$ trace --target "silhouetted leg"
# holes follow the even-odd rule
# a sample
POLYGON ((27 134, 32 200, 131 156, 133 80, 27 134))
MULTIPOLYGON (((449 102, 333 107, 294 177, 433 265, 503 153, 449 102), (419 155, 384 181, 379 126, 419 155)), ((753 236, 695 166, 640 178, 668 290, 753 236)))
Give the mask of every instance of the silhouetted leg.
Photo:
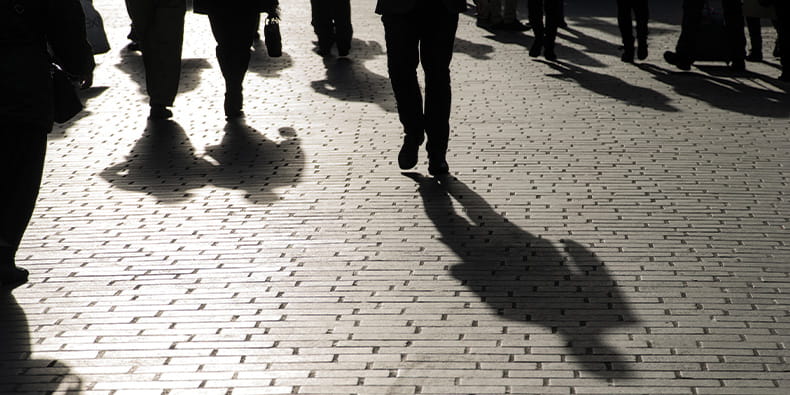
POLYGON ((319 54, 326 55, 330 53, 331 49, 335 42, 335 34, 333 26, 332 16, 334 12, 333 8, 336 6, 335 2, 326 0, 311 0, 312 25, 315 33, 318 39, 319 54))
POLYGON ((556 58, 554 51, 558 28, 561 21, 561 16, 560 9, 562 0, 544 0, 544 8, 546 16, 545 36, 545 40, 544 44, 545 48, 544 55, 548 60, 555 60, 556 58))
POLYGON ((212 32, 217 42, 216 53, 218 62, 225 81, 226 88, 224 105, 226 116, 231 117, 237 117, 242 115, 243 99, 242 88, 244 79, 250 60, 250 49, 258 27, 256 24, 258 15, 256 11, 243 10, 238 11, 223 9, 222 11, 209 15, 212 32))
POLYGON ((451 94, 450 65, 453 53, 453 45, 458 24, 458 14, 454 13, 450 14, 439 7, 434 6, 430 8, 433 12, 424 18, 420 29, 424 32, 420 43, 420 53, 422 65, 425 72, 425 82, 426 86, 425 107, 426 129, 428 140, 426 147, 429 157, 443 159, 447 149, 450 129, 449 122, 451 107, 451 94))
POLYGON ((647 43, 647 37, 649 33, 648 28, 649 13, 648 0, 633 0, 633 6, 634 14, 636 22, 636 29, 637 39, 640 46, 647 43))
POLYGON ((184 0, 164 0, 156 2, 141 0, 127 0, 127 7, 133 23, 140 37, 146 76, 146 87, 152 106, 172 106, 178 90, 180 76, 182 47, 186 6, 184 0))
POLYGON ((47 140, 46 135, 47 131, 41 125, 31 125, 26 123, 2 120, 3 128, 9 132, 3 134, 2 142, 0 142, 0 177, 3 181, 2 196, 3 203, 0 207, 0 271, 3 277, 8 276, 14 265, 14 257, 33 213, 38 194, 43 171, 47 140))
POLYGON ((693 63, 694 55, 697 43, 697 32, 701 23, 702 9, 704 0, 683 0, 683 14, 681 28, 681 32, 676 47, 676 54, 679 62, 693 63))
POLYGON ((744 31, 744 20, 741 0, 722 0, 726 28, 727 30, 727 38, 729 43, 730 57, 733 63, 734 67, 738 68, 737 65, 742 64, 745 57, 745 53, 746 41, 744 31))
POLYGON ((618 27, 621 35, 622 43, 626 51, 630 50, 633 54, 634 44, 633 26, 632 17, 632 0, 617 0, 617 13, 618 27))
POLYGON ((387 14, 382 16, 385 32, 385 39, 387 50, 387 63, 389 76, 395 97, 400 121, 406 134, 421 142, 424 137, 425 125, 422 96, 417 76, 417 67, 419 63, 419 31, 414 26, 419 20, 419 13, 414 12, 404 15, 387 14))
POLYGON ((749 38, 751 48, 747 60, 757 61, 762 59, 762 42, 761 21, 759 17, 745 17, 749 38))
POLYGON ((528 18, 534 34, 534 41, 529 51, 529 55, 535 57, 540 55, 545 41, 545 29, 543 21, 543 0, 528 0, 528 18))
POLYGON ((350 0, 338 0, 336 2, 334 12, 336 41, 339 55, 344 56, 348 54, 350 49, 353 33, 353 29, 351 21, 351 17, 350 0))
POLYGON ((648 27, 649 13, 648 0, 633 0, 633 7, 636 24, 636 30, 638 46, 637 55, 640 60, 646 59, 648 55, 648 46, 647 39, 649 32, 648 27))

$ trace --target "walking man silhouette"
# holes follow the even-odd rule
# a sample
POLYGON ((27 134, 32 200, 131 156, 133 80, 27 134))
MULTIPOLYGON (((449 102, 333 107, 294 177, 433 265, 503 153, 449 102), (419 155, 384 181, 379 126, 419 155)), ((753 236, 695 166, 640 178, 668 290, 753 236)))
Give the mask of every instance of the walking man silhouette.
POLYGON ((450 130, 449 121, 451 102, 450 67, 459 14, 466 10, 466 0, 377 0, 376 13, 382 15, 387 51, 389 76, 397 104, 400 121, 404 127, 405 137, 398 158, 400 169, 412 169, 417 164, 419 148, 427 136, 426 148, 429 160, 428 172, 435 176, 446 175, 449 171, 446 156, 450 130), (417 77, 417 67, 420 63, 425 74, 425 104, 417 77))

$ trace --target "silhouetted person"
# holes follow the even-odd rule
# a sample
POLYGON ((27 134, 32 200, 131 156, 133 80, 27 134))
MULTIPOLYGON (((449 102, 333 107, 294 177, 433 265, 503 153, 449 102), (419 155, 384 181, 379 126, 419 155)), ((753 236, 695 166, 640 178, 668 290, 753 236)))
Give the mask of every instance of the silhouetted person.
POLYGON ((77 76, 80 81, 91 81, 94 64, 92 49, 86 38, 84 15, 79 0, 11 0, 0 5, 0 38, 3 54, 0 63, 0 141, 0 172, 2 204, 0 204, 0 284, 17 284, 27 281, 28 271, 16 266, 15 255, 33 212, 42 177, 48 133, 53 127, 53 95, 49 47, 58 63, 67 72, 77 76))
POLYGON ((399 116, 405 132, 404 141, 398 157, 400 169, 410 169, 417 165, 419 147, 427 137, 426 148, 429 160, 429 172, 433 175, 443 175, 449 172, 446 156, 450 130, 449 121, 451 104, 450 66, 459 14, 466 10, 466 0, 425 1, 421 0, 377 0, 376 13, 381 14, 385 30, 389 75, 397 103, 399 116), (417 77, 417 68, 420 62, 425 73, 425 106, 417 77))
POLYGON ((351 20, 351 15, 350 0, 311 0, 311 6, 312 18, 311 22, 318 39, 318 53, 323 56, 329 55, 333 46, 336 44, 339 56, 347 56, 350 50, 353 31, 351 20))
POLYGON ((555 43, 557 35, 557 31, 561 20, 561 0, 528 0, 529 21, 534 33, 534 41, 529 51, 529 55, 533 57, 539 57, 542 52, 545 58, 552 61, 557 59, 555 51, 555 43), (545 15, 545 24, 544 21, 544 13, 545 15))
POLYGON ((227 119, 243 118, 243 82, 249 65, 251 54, 251 48, 258 31, 261 12, 266 12, 270 18, 278 17, 279 0, 238 0, 231 2, 219 0, 194 0, 194 12, 208 15, 212 33, 217 43, 216 50, 216 55, 225 83, 224 111, 227 119))
POLYGON ((142 53, 145 69, 146 87, 149 98, 150 110, 149 117, 153 119, 167 119, 173 116, 172 111, 167 107, 172 107, 178 91, 181 67, 181 59, 184 29, 184 18, 186 10, 186 0, 126 0, 127 9, 142 53))
MULTIPOLYGON (((668 51, 663 54, 666 61, 682 70, 690 70, 691 66, 695 60, 695 52, 698 45, 698 33, 706 0, 684 0, 681 32, 677 43, 675 52, 668 51)), ((727 32, 726 37, 721 37, 722 40, 726 40, 729 53, 730 66, 733 70, 740 71, 745 70, 745 46, 744 23, 741 0, 722 0, 724 18, 727 32)))
POLYGON ((643 60, 647 58, 648 54, 648 43, 647 45, 649 11, 648 4, 648 0, 617 0, 617 13, 618 25, 621 35, 623 46, 623 53, 620 59, 624 62, 633 63, 635 54, 632 15, 632 12, 636 22, 636 37, 638 44, 636 54, 639 60, 643 60))

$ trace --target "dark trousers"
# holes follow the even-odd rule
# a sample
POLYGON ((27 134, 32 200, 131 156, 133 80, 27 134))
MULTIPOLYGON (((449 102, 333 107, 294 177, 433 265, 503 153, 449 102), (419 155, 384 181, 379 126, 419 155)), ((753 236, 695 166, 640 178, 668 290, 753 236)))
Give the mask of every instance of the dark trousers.
MULTIPOLYGON (((697 42, 697 34, 701 21, 705 0, 683 0, 683 18, 681 28, 681 33, 677 43, 676 50, 678 57, 687 60, 693 61, 697 42)), ((728 43, 730 56, 731 60, 742 60, 745 56, 745 47, 744 20, 741 0, 722 0, 723 10, 727 34, 725 38, 728 43)))
POLYGON ((168 106, 172 106, 178 91, 181 65, 181 60, 186 4, 185 0, 126 0, 127 9, 141 48, 145 68, 146 82, 146 87, 151 104, 168 106))
POLYGON ((351 17, 350 0, 311 0, 312 24, 315 34, 317 35, 319 47, 323 50, 328 50, 337 43, 338 51, 342 53, 346 52, 350 49, 353 32, 351 17))
POLYGON ((423 132, 427 134, 428 142, 426 147, 429 155, 444 155, 448 144, 450 127, 449 122, 451 103, 450 65, 453 53, 453 47, 459 18, 457 13, 448 12, 439 1, 418 2, 417 8, 406 14, 386 14, 382 16, 385 32, 389 75, 395 96, 400 120, 406 133, 422 139, 423 132), (420 63, 425 73, 425 107, 417 77, 417 68, 420 63))
POLYGON ((640 46, 646 44, 648 32, 648 21, 649 17, 648 0, 617 0, 617 15, 618 25, 621 35, 623 45, 627 48, 633 48, 634 44, 634 40, 632 14, 636 21, 636 36, 639 41, 640 46))
POLYGON ((260 13, 256 10, 248 10, 223 6, 215 12, 208 15, 213 35, 217 43, 216 50, 216 55, 226 86, 226 96, 241 96, 243 81, 248 68, 251 56, 251 47, 257 33, 260 21, 260 13))
POLYGON ((541 43, 547 49, 552 50, 556 41, 557 31, 562 19, 562 13, 561 9, 562 5, 561 0, 528 0, 528 19, 535 35, 535 40, 541 43), (544 22, 544 13, 545 15, 545 25, 544 22))
POLYGON ((0 207, 0 265, 13 264, 13 257, 18 248, 33 212, 38 194, 43 171, 47 140, 47 131, 42 126, 15 121, 0 120, 5 131, 0 142, 0 177, 3 181, 2 196, 3 203, 0 207))

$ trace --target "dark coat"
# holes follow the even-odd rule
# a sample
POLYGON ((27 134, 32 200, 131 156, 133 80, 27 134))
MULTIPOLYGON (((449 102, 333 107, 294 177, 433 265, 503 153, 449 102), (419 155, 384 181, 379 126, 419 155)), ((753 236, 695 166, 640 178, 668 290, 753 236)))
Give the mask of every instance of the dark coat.
MULTIPOLYGON (((437 1, 435 0, 378 0, 376 7, 375 12, 379 14, 404 14, 414 9, 418 2, 425 1, 437 1)), ((441 0, 448 12, 453 12, 460 13, 466 11, 467 7, 466 0, 441 0)))
POLYGON ((241 9, 245 9, 254 10, 258 12, 275 13, 279 5, 279 0, 206 0, 194 0, 193 5, 194 12, 200 14, 209 14, 220 8, 228 8, 230 3, 241 9))
POLYGON ((53 122, 51 62, 47 47, 48 43, 57 61, 65 71, 75 75, 85 76, 90 74, 95 66, 91 47, 86 38, 84 15, 79 0, 0 0, 0 126, 5 120, 35 124, 50 130, 53 122))

